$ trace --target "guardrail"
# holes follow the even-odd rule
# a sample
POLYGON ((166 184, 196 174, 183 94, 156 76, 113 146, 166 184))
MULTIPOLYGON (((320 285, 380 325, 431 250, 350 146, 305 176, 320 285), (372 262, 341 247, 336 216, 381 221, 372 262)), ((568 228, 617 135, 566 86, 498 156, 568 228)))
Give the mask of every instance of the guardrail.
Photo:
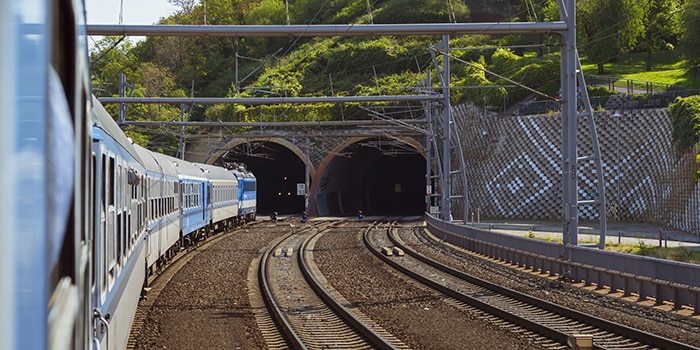
POLYGON ((595 285, 600 288, 608 287, 613 291, 622 290, 625 296, 637 294, 640 300, 655 298, 656 306, 667 302, 672 302, 677 310, 685 305, 693 307, 695 314, 700 314, 700 265, 691 264, 641 256, 613 252, 579 246, 571 248, 571 260, 564 259, 564 245, 557 243, 534 240, 447 222, 426 214, 427 227, 436 237, 471 251, 536 271, 546 272, 568 278, 574 282, 583 282, 587 285, 595 285))

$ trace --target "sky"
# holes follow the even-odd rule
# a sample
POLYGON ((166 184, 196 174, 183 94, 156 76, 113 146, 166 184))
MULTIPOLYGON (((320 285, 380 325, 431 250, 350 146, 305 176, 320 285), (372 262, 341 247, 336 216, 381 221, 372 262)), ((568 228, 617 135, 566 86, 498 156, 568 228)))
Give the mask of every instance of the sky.
MULTIPOLYGON (((160 18, 167 17, 175 12, 175 7, 165 0, 85 0, 87 24, 119 24, 120 7, 123 5, 122 18, 122 24, 149 25, 156 23, 160 18)), ((94 43, 102 39, 102 36, 91 36, 88 40, 88 45, 91 49, 94 43)), ((145 39, 145 37, 129 37, 128 40, 137 41, 145 39)))
POLYGON ((175 11, 175 7, 168 3, 167 0, 86 0, 87 24, 119 24, 119 20, 120 8, 123 3, 123 9, 122 16, 123 20, 122 24, 141 24, 148 25, 156 23, 162 17, 168 17, 175 11))

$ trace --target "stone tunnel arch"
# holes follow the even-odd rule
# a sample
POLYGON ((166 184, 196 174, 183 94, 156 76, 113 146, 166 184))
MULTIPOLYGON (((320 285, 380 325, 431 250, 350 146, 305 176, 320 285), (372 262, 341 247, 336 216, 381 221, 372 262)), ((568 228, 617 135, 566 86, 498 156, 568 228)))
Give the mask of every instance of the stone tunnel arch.
POLYGON ((388 137, 357 137, 349 138, 327 154, 319 166, 311 186, 311 201, 315 213, 320 216, 343 216, 354 215, 357 210, 362 210, 365 215, 421 215, 425 210, 426 167, 425 148, 413 138, 407 137, 387 138, 388 137))

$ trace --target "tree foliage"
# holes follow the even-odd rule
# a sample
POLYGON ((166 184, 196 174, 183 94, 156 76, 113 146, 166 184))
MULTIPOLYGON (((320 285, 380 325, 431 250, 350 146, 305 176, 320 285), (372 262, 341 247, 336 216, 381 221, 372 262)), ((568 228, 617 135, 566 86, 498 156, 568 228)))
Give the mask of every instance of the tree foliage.
MULTIPOLYGON (((672 143, 674 147, 676 158, 679 159, 693 150, 697 151, 700 144, 700 96, 697 95, 684 98, 679 97, 668 107, 672 122, 672 143)), ((699 168, 693 176, 696 182, 700 177, 700 170, 699 168)), ((696 154, 696 160, 700 160, 700 155, 696 154)))
POLYGON ((683 55, 687 62, 688 69, 696 73, 700 68, 700 0, 685 0, 681 17, 682 19, 682 25, 685 29, 681 36, 681 41, 680 43, 683 55))
MULTIPOLYGON (((134 96, 183 96, 206 97, 241 96, 314 96, 406 93, 426 77, 426 70, 435 70, 428 46, 440 42, 440 36, 382 37, 337 37, 319 38, 297 37, 203 37, 151 37, 135 43, 116 37, 106 37, 93 46, 91 53, 93 85, 100 96, 118 95, 118 73, 124 73, 128 83, 135 85, 134 96)), ((167 0, 177 9, 170 17, 160 19, 162 24, 216 25, 251 25, 286 24, 288 15, 290 24, 356 23, 403 23, 470 22, 472 13, 464 0, 382 0, 378 1, 348 0, 167 0)), ((700 0, 685 0, 679 12, 680 0, 590 0, 577 2, 578 20, 578 43, 584 55, 601 65, 628 50, 661 50, 674 42, 679 17, 684 20, 685 31, 679 41, 690 66, 698 67, 700 63, 700 0)), ((521 88, 491 88, 497 85, 513 85, 469 64, 489 70, 550 95, 556 95, 560 84, 558 53, 555 45, 550 60, 542 58, 546 35, 529 34, 525 35, 463 35, 450 37, 451 54, 458 58, 452 60, 452 85, 473 87, 453 89, 452 103, 470 102, 500 107, 504 102, 515 103, 531 93, 521 88), (536 57, 525 54, 524 44, 540 43, 536 57), (495 49, 498 44, 518 46, 511 49, 495 49)), ((229 105, 194 108, 189 120, 229 121, 359 119, 369 116, 356 104, 317 106, 297 105, 277 107, 229 105)), ((559 21, 557 0, 534 3, 516 2, 512 12, 518 17, 504 17, 500 20, 559 21)), ((181 117, 180 106, 154 105, 129 106, 129 120, 176 120, 181 117)), ((149 146, 171 150, 178 136, 161 128, 131 128, 126 129, 137 143, 147 142, 149 146)), ((107 106, 108 110, 116 116, 116 106, 107 106)), ((440 84, 433 75, 433 88, 440 84)))
POLYGON ((431 23, 470 22, 469 8, 463 2, 459 1, 429 0, 388 0, 387 4, 374 13, 374 23, 431 23))
POLYGON ((692 96, 684 98, 679 97, 669 106, 669 110, 672 120, 672 141, 675 151, 676 158, 679 158, 691 151, 694 145, 700 143, 700 96, 692 96))
POLYGON ((640 48, 645 49, 647 53, 646 68, 647 72, 651 70, 653 53, 655 51, 670 46, 673 40, 681 31, 681 26, 679 12, 681 5, 679 0, 649 0, 641 2, 642 16, 644 27, 643 35, 640 41, 640 48))
POLYGON ((641 2, 634 0, 590 0, 577 2, 577 33, 579 45, 590 60, 597 62, 599 75, 604 73, 604 63, 614 59, 623 52, 631 50, 644 30, 645 26, 641 2))
POLYGON ((469 101, 480 106, 498 106, 502 105, 507 93, 505 88, 495 86, 496 84, 486 77, 485 68, 485 62, 483 58, 478 62, 473 62, 469 65, 465 66, 463 71, 458 75, 463 77, 455 82, 460 88, 455 90, 452 94, 453 102, 457 102, 469 101))

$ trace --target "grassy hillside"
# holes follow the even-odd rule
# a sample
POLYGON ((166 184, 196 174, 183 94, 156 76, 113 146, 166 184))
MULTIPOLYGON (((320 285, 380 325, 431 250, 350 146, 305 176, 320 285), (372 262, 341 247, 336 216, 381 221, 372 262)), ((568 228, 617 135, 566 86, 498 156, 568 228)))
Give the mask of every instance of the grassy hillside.
MULTIPOLYGON (((681 85, 688 89, 700 89, 700 77, 687 72, 684 66, 685 60, 679 60, 679 54, 675 51, 660 51, 653 54, 652 67, 652 71, 645 71, 646 53, 641 52, 637 53, 630 53, 625 55, 619 56, 617 62, 605 64, 605 75, 625 79, 650 82, 668 85, 681 85)), ((584 56, 582 60, 583 73, 595 75, 597 71, 597 67, 584 56)))

